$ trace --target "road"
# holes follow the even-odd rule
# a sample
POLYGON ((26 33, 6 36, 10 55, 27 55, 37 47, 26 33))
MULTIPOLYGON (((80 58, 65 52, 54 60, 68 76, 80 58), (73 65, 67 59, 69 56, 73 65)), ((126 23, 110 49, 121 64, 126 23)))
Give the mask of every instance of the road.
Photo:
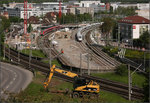
POLYGON ((8 97, 8 93, 7 95, 6 92, 11 93, 17 93, 21 90, 24 90, 32 80, 33 76, 32 72, 29 71, 17 66, 6 63, 4 63, 0 62, 0 94, 2 98, 6 98, 8 97))

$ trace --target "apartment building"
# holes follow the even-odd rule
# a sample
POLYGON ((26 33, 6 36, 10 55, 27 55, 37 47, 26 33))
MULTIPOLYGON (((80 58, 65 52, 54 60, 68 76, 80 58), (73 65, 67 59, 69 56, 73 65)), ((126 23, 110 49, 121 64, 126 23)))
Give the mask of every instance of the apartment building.
POLYGON ((120 37, 121 41, 125 42, 129 42, 131 43, 133 39, 138 39, 143 33, 144 32, 148 30, 149 32, 150 28, 150 24, 149 26, 150 20, 147 19, 143 17, 139 16, 129 16, 127 17, 126 17, 122 19, 119 21, 118 22, 119 29, 120 33, 120 37))

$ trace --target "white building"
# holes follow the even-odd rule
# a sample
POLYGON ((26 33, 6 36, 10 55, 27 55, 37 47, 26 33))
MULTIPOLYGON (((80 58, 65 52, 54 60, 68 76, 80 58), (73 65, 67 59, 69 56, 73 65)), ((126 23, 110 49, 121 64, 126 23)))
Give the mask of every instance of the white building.
MULTIPOLYGON (((27 7, 28 9, 27 14, 29 19, 30 16, 36 16, 40 17, 40 16, 44 15, 49 12, 59 12, 59 2, 46 2, 42 3, 39 3, 41 4, 35 3, 28 3, 27 7)), ((10 3, 10 7, 15 8, 19 8, 20 10, 20 18, 23 18, 24 20, 24 4, 22 3, 10 3)), ((63 3, 61 3, 62 13, 66 14, 67 12, 66 5, 63 3)))
POLYGON ((150 19, 150 10, 146 9, 142 9, 144 10, 137 10, 135 11, 138 15, 148 19, 150 19))
POLYGON ((148 3, 139 3, 141 4, 137 4, 138 11, 137 9, 136 12, 139 16, 142 16, 148 19, 150 19, 150 4, 148 3))
POLYGON ((150 29, 150 24, 149 26, 150 20, 147 19, 143 17, 139 16, 128 16, 130 17, 126 17, 119 21, 118 23, 120 34, 120 38, 122 41, 129 42, 131 43, 133 39, 137 39, 141 36, 139 35, 142 35, 144 31, 149 31, 150 29))
POLYGON ((119 2, 114 2, 112 3, 109 4, 113 7, 113 11, 117 9, 119 5, 119 2))
POLYGON ((94 0, 96 1, 92 1, 88 0, 86 1, 80 1, 80 7, 90 7, 91 4, 100 5, 101 3, 101 1, 100 0, 98 1, 94 0))
POLYGON ((143 10, 149 10, 150 7, 149 6, 150 4, 148 3, 138 3, 137 6, 138 9, 143 10))

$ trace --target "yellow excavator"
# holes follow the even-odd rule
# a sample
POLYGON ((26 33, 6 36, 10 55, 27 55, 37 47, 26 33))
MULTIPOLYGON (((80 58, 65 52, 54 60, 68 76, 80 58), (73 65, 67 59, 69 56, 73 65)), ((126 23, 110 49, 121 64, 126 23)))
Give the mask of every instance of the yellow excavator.
POLYGON ((61 74, 71 78, 75 78, 74 79, 73 87, 74 89, 71 94, 73 98, 82 97, 85 95, 94 96, 99 96, 99 89, 100 91, 99 87, 100 88, 99 84, 98 84, 92 80, 87 81, 89 80, 79 78, 79 76, 75 73, 73 73, 69 71, 66 71, 55 67, 57 66, 53 65, 50 69, 49 78, 48 76, 47 81, 44 82, 44 87, 46 90, 50 82, 55 71, 61 74))

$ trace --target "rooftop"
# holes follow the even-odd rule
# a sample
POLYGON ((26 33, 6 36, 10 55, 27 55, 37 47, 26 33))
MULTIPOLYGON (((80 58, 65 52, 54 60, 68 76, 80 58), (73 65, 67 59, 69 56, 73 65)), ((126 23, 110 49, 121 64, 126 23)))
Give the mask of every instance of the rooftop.
POLYGON ((129 16, 124 18, 120 20, 119 19, 119 23, 123 23, 136 24, 149 24, 150 22, 150 20, 147 19, 141 16, 129 16))

